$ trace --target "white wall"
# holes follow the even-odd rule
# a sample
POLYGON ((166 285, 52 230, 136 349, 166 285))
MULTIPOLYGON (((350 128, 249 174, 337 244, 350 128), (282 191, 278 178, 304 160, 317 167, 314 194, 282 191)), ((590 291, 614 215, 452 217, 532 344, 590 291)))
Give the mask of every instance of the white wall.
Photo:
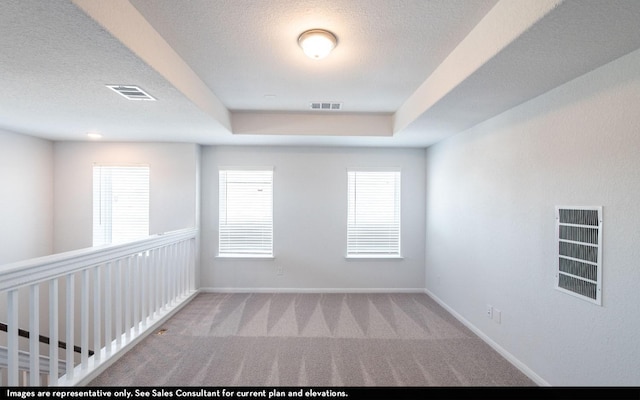
POLYGON ((539 377, 539 382, 554 385, 638 385, 640 381, 640 265, 640 72, 640 50, 622 58, 427 150, 427 182, 426 289, 539 377), (556 248, 554 209, 556 205, 603 206, 603 306, 599 307, 553 289, 556 248), (484 316, 487 303, 502 311, 502 323, 498 324, 484 316))
POLYGON ((53 196, 53 147, 50 141, 0 130, 0 265, 26 259, 50 254, 52 250, 53 196))
POLYGON ((54 217, 54 251, 61 252, 92 246, 92 171, 93 163, 141 163, 150 165, 150 235, 188 227, 196 226, 197 220, 196 208, 198 199, 197 195, 199 146, 194 144, 154 143, 58 142, 54 143, 54 217))
MULTIPOLYGON (((0 265, 51 254, 53 249, 52 235, 53 231, 53 147, 52 142, 25 135, 0 130, 0 265)), ((0 321, 6 322, 6 296, 3 292, 0 296, 0 321)), ((20 327, 28 326, 28 312, 19 314, 20 327)), ((27 290, 21 290, 19 296, 21 304, 28 304, 27 290)), ((0 345, 6 346, 6 334, 0 336, 0 345)))
POLYGON ((417 149, 370 149, 336 148, 280 147, 204 147, 202 155, 201 287, 222 290, 249 289, 253 290, 286 289, 298 290, 349 289, 363 290, 372 289, 415 289, 424 287, 424 151, 417 149), (218 170, 220 166, 253 166, 274 166, 274 248, 275 260, 233 260, 216 258, 218 243, 218 170), (346 248, 347 184, 346 172, 348 167, 385 166, 402 168, 402 260, 366 261, 345 261, 346 248), (283 269, 283 275, 276 274, 279 267, 283 269))

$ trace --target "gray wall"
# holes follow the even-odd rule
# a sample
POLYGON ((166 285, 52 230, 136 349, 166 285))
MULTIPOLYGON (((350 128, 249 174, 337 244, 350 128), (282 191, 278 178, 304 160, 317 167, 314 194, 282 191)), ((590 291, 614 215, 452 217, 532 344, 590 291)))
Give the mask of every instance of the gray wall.
POLYGON ((55 142, 54 147, 54 173, 55 177, 54 196, 54 252, 62 252, 92 246, 92 171, 93 163, 135 163, 150 164, 150 235, 190 227, 195 227, 197 222, 197 197, 199 146, 194 144, 156 143, 110 143, 88 142, 55 142))
POLYGON ((555 385, 637 385, 640 381, 640 314, 637 309, 640 302, 640 205, 640 74, 640 50, 622 58, 427 150, 427 178, 426 289, 517 362, 538 376, 540 382, 555 385), (556 205, 603 206, 603 302, 602 308, 553 289, 556 247, 554 210, 556 205), (502 322, 498 324, 484 315, 487 303, 502 311, 502 322))
POLYGON ((53 146, 50 141, 0 130, 0 265, 50 254, 53 248, 52 239, 53 225, 53 176, 52 172, 53 160, 53 146))
POLYGON ((219 290, 288 290, 367 290, 371 289, 420 290, 424 287, 424 151, 419 149, 380 149, 280 147, 203 147, 202 156, 201 287, 219 290), (218 170, 220 166, 255 166, 274 166, 274 260, 244 260, 216 258, 218 241, 218 170), (402 167, 402 260, 346 260, 347 167, 402 167), (277 275, 277 268, 282 268, 283 274, 277 275))

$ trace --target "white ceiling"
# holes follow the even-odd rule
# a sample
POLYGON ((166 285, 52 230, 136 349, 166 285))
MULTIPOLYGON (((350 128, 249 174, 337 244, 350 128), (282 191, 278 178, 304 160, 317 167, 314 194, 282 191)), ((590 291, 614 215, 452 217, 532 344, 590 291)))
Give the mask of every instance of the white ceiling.
POLYGON ((640 47, 640 0, 564 0, 266 0, 1 0, 0 5, 0 128, 54 140, 88 140, 85 133, 98 130, 109 141, 171 141, 213 144, 396 146, 425 147, 492 117, 640 47), (338 47, 324 60, 309 60, 297 45, 297 35, 310 28, 330 29, 338 38, 338 47), (156 98, 156 102, 128 101, 106 88, 106 84, 138 85, 156 98), (311 101, 331 101, 344 103, 341 112, 310 112, 311 101))

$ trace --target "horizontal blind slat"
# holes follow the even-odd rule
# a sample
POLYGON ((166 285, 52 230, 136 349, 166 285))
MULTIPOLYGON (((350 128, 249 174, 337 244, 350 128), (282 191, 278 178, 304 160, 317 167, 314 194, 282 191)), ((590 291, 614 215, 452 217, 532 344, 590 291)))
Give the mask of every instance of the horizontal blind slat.
POLYGON ((94 205, 93 211, 94 219, 94 245, 98 245, 110 243, 121 243, 134 240, 148 236, 149 232, 149 178, 150 174, 148 166, 128 166, 94 165, 93 171, 94 205))
POLYGON ((400 171, 359 171, 349 170, 348 175, 348 207, 347 230, 347 254, 356 255, 400 255, 400 171))
POLYGON ((268 255, 272 254, 273 242, 273 198, 272 194, 273 176, 273 170, 219 170, 220 203, 219 220, 219 255, 250 255, 259 254, 268 255))

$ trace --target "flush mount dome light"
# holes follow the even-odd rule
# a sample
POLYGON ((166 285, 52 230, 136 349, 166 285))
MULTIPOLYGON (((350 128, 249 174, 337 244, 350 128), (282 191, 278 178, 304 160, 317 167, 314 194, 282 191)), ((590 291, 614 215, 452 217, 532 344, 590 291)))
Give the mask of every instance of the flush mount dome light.
POLYGON ((298 39, 298 43, 307 56, 313 59, 321 59, 327 56, 337 44, 337 39, 335 35, 328 31, 320 29, 314 29, 303 32, 298 39))

